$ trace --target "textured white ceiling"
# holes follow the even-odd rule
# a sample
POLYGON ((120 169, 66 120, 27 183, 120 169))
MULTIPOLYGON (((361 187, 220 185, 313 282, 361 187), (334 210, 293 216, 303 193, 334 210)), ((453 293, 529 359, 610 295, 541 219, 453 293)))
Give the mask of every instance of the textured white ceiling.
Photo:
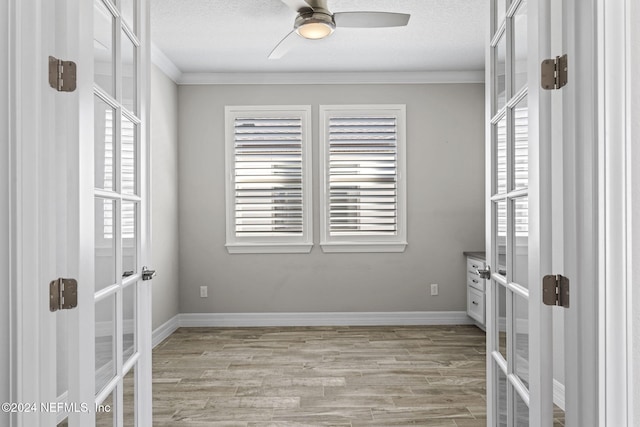
POLYGON ((485 27, 488 20, 488 0, 328 0, 331 12, 356 11, 382 11, 410 13, 411 18, 407 27, 366 29, 337 28, 333 35, 323 40, 305 40, 280 60, 268 60, 268 55, 278 42, 291 31, 296 14, 279 0, 151 0, 151 27, 152 41, 184 73, 285 72, 363 72, 482 70, 484 66, 485 27))

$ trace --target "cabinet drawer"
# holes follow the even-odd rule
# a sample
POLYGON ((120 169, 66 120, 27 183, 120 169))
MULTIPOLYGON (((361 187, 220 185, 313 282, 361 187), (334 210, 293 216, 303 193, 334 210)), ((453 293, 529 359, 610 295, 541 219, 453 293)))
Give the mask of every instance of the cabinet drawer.
POLYGON ((485 280, 480 278, 478 275, 471 274, 467 274, 467 285, 476 289, 480 291, 480 292, 484 292, 485 288, 485 280))
POLYGON ((472 318, 480 323, 480 324, 484 325, 485 321, 485 309, 484 294, 476 289, 468 287, 467 302, 467 314, 472 318))
POLYGON ((485 263, 476 259, 471 258, 467 258, 467 271, 471 273, 476 274, 478 269, 484 269, 485 267, 485 263))

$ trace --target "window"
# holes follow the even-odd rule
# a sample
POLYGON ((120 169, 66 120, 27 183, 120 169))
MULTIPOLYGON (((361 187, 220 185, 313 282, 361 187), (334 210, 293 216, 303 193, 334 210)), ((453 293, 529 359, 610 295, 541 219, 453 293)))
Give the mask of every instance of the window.
POLYGON ((225 107, 226 132, 227 248, 230 253, 271 253, 310 252, 312 247, 311 170, 310 106, 254 106, 250 107, 225 107))
POLYGON ((406 246, 406 215, 405 154, 406 138, 404 105, 360 105, 356 106, 320 106, 320 120, 321 186, 323 194, 321 198, 321 245, 324 252, 403 252, 406 246))

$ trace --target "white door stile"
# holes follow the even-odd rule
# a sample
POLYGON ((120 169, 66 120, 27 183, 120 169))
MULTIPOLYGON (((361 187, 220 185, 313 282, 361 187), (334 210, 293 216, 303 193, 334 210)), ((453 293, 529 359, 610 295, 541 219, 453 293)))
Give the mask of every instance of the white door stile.
MULTIPOLYGON (((150 5, 149 0, 139 0, 137 7, 140 27, 139 34, 141 45, 145 47, 138 53, 140 66, 138 67, 139 79, 138 99, 140 99, 140 111, 139 115, 143 122, 140 132, 141 156, 142 161, 139 175, 140 183, 142 204, 139 215, 143 216, 140 239, 141 238, 139 258, 143 266, 153 266, 152 239, 152 216, 150 210, 152 203, 151 189, 152 181, 152 165, 151 158, 152 150, 150 130, 151 114, 150 96, 151 90, 151 56, 150 5)), ((138 426, 152 425, 152 348, 152 280, 140 282, 139 291, 140 297, 136 299, 138 310, 138 331, 140 350, 140 361, 137 365, 136 376, 137 397, 136 405, 138 426)))
MULTIPOLYGON (((486 412, 487 418, 487 427, 492 427, 496 425, 494 407, 497 403, 494 398, 497 392, 494 381, 487 380, 496 376, 492 351, 496 348, 496 333, 489 333, 489 328, 495 328, 490 319, 494 309, 494 296, 492 283, 487 279, 485 289, 486 346, 486 370, 487 374, 486 389, 487 408, 486 412)), ((485 90, 485 123, 491 123, 493 111, 493 99, 494 83, 493 76, 495 76, 493 50, 490 43, 485 43, 485 90)), ((485 168, 489 168, 493 160, 493 147, 492 126, 485 125, 485 168)), ((493 225, 493 212, 491 203, 485 203, 485 242, 491 242, 494 234, 493 225)), ((494 1, 490 1, 489 25, 486 26, 485 40, 491 40, 496 26, 494 21, 496 4, 494 1)), ((485 172, 485 198, 491 198, 495 186, 495 174, 485 172)), ((486 249, 486 264, 490 266, 495 265, 492 258, 492 251, 486 249)))
MULTIPOLYGON (((53 230, 49 215, 53 213, 47 192, 52 164, 51 158, 45 154, 54 141, 51 131, 53 122, 49 108, 52 102, 48 96, 46 81, 40 77, 48 65, 46 52, 52 48, 42 33, 50 28, 43 20, 50 9, 39 0, 13 0, 10 4, 10 21, 12 29, 11 57, 13 64, 11 71, 13 123, 12 161, 15 168, 14 225, 14 286, 16 302, 15 359, 12 365, 16 368, 15 403, 40 403, 48 397, 52 386, 46 373, 51 369, 51 360, 40 357, 41 354, 51 354, 53 340, 50 336, 51 330, 48 308, 48 283, 55 271, 50 245, 41 245, 41 236, 51 236, 53 230)), ((18 412, 12 415, 15 425, 46 425, 52 415, 37 410, 32 412, 18 412)))
POLYGON ((69 58, 77 61, 77 89, 74 93, 75 101, 69 108, 67 118, 70 130, 68 160, 71 168, 76 168, 69 178, 68 223, 75 225, 69 228, 69 241, 67 246, 70 275, 78 280, 78 308, 68 311, 68 361, 69 365, 68 380, 69 387, 68 403, 89 404, 90 412, 77 411, 69 414, 68 422, 71 427, 93 425, 93 393, 95 381, 94 375, 86 375, 95 371, 95 357, 92 344, 95 340, 93 290, 94 275, 93 240, 93 227, 94 209, 92 201, 93 191, 92 182, 81 178, 92 172, 93 146, 93 105, 92 92, 89 88, 93 88, 93 61, 85 59, 93 57, 92 13, 93 3, 81 0, 66 0, 66 6, 69 58))
POLYGON ((565 124, 563 128, 564 237, 565 243, 564 257, 565 275, 571 279, 571 301, 569 309, 564 309, 565 329, 565 425, 569 427, 588 427, 600 425, 626 425, 602 423, 598 392, 600 368, 598 364, 602 357, 598 349, 599 319, 601 311, 598 307, 599 283, 603 283, 599 271, 599 245, 602 241, 598 229, 599 208, 598 203, 598 131, 597 71, 596 66, 598 51, 596 47, 596 0, 565 0, 564 5, 564 51, 570 59, 569 74, 569 83, 563 90, 563 116, 565 124))
POLYGON ((552 274, 552 211, 551 206, 552 184, 550 169, 551 163, 551 94, 547 91, 543 91, 540 85, 540 64, 543 59, 552 57, 550 50, 551 45, 550 6, 549 0, 539 0, 529 5, 529 51, 530 59, 528 69, 529 105, 529 161, 530 215, 529 220, 530 236, 536 236, 530 240, 529 273, 529 307, 530 335, 529 339, 530 353, 530 372, 534 373, 530 378, 530 426, 552 426, 553 401, 548 396, 553 396, 552 377, 553 370, 552 345, 552 309, 542 303, 541 286, 543 274, 552 274))

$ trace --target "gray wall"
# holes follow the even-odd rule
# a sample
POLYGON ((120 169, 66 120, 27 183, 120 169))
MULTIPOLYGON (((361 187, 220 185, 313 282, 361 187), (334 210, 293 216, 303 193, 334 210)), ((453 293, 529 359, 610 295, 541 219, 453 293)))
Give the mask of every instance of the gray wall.
POLYGON ((151 72, 151 135, 152 199, 151 203, 152 225, 152 242, 153 264, 159 273, 153 282, 153 299, 152 320, 154 329, 178 314, 179 289, 178 262, 178 122, 177 118, 178 86, 157 68, 153 66, 151 72))
MULTIPOLYGON (((0 129, 0 295, 10 296, 10 281, 9 269, 10 253, 9 232, 10 228, 9 217, 9 130, 8 114, 9 102, 8 83, 9 79, 8 72, 9 63, 8 52, 9 43, 8 38, 8 1, 0 2, 0 129)), ((10 357, 10 310, 0 310, 0 402, 10 402, 10 367, 9 363, 10 357)), ((9 415, 0 411, 0 425, 9 425, 9 415)))
POLYGON ((484 86, 480 84, 452 85, 208 85, 179 87, 180 312, 251 313, 263 312, 462 311, 466 309, 465 261, 462 251, 484 249, 484 86), (408 201, 408 246, 406 252, 389 254, 324 254, 316 245, 311 254, 291 254, 229 255, 225 248, 224 105, 308 104, 313 107, 314 221, 314 242, 318 242, 319 231, 318 206, 318 165, 317 117, 319 104, 361 104, 365 103, 398 103, 407 105, 408 201), (427 290, 430 283, 440 283, 440 295, 432 298, 427 290), (209 286, 209 298, 199 298, 199 286, 209 286))

